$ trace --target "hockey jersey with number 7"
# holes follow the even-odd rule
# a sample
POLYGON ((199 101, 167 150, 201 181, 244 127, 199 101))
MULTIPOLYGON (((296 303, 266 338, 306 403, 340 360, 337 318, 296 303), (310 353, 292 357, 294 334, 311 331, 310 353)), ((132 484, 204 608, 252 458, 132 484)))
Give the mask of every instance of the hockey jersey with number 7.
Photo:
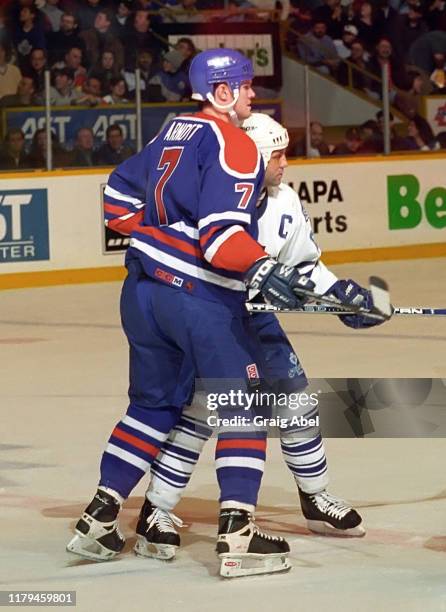
POLYGON ((173 287, 208 299, 242 304, 246 296, 243 274, 257 259, 265 255, 263 248, 256 242, 258 232, 256 203, 261 189, 264 173, 263 163, 254 143, 243 131, 230 124, 203 113, 176 117, 139 153, 118 166, 111 175, 105 190, 105 216, 108 227, 122 234, 130 235, 130 246, 127 253, 127 261, 137 257, 147 275, 173 287))

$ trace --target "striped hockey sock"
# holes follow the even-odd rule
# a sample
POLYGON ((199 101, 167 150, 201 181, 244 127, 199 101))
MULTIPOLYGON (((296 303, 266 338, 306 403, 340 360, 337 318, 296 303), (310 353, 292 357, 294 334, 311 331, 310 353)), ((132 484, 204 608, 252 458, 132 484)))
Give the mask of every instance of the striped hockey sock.
POLYGON ((126 414, 113 430, 102 458, 100 469, 101 473, 100 485, 117 491, 123 498, 127 498, 130 493, 149 468, 179 417, 179 409, 172 407, 156 409, 141 408, 131 404, 126 414))

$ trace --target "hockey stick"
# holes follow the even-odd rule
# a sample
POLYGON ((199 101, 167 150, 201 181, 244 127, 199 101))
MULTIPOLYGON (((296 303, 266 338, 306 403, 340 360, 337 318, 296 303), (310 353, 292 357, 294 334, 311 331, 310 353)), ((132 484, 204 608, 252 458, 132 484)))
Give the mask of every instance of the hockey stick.
MULTIPOLYGON (((331 314, 335 315, 352 314, 356 314, 356 311, 347 311, 330 305, 320 304, 306 304, 300 309, 283 309, 267 304, 246 303, 248 311, 255 313, 267 312, 286 313, 313 314, 331 314)), ((446 309, 437 308, 415 307, 395 307, 393 315, 402 316, 446 316, 446 309)))
MULTIPOLYGON (((372 294, 373 306, 371 310, 349 303, 345 303, 333 296, 322 296, 309 290, 299 287, 294 289, 295 293, 310 299, 317 305, 327 306, 336 309, 339 314, 357 314, 381 321, 389 319, 392 314, 392 308, 387 284, 383 279, 373 276, 369 278, 370 288, 372 294)), ((273 312, 285 312, 294 311, 289 309, 282 309, 265 305, 258 306, 265 306, 273 312)), ((264 308, 263 310, 247 308, 253 312, 267 312, 268 310, 264 308)), ((305 305, 303 309, 294 310, 295 312, 305 312, 305 305)))

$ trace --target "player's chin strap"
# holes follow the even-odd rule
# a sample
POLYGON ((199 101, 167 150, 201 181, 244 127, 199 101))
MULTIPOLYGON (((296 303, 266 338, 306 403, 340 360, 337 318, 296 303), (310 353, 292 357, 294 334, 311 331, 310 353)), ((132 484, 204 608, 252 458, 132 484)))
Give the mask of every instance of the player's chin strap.
POLYGON ((240 127, 241 123, 234 109, 236 103, 239 97, 240 92, 239 88, 236 88, 232 91, 234 99, 229 103, 224 105, 217 103, 212 93, 207 93, 207 98, 214 108, 222 112, 229 114, 231 121, 236 127, 240 127))

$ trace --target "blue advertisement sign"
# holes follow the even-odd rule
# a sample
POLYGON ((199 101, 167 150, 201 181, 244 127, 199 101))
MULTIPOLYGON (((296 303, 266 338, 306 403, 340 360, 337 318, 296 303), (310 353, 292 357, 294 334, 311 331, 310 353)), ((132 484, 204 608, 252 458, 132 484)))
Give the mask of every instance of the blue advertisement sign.
MULTIPOLYGON (((136 113, 133 105, 115 105, 107 107, 87 108, 56 107, 51 110, 51 124, 58 141, 64 148, 71 149, 74 145, 77 131, 81 128, 92 128, 97 145, 105 143, 106 130, 110 125, 117 124, 121 126, 126 141, 133 144, 136 140, 136 113)), ((196 103, 164 104, 157 105, 153 104, 142 106, 143 143, 149 142, 169 120, 180 114, 195 112, 197 108, 196 103)), ((45 114, 44 109, 17 109, 6 109, 4 118, 7 129, 14 128, 20 129, 24 132, 26 141, 30 143, 37 129, 45 128, 45 114)), ((280 122, 281 116, 281 103, 274 101, 270 103, 253 103, 253 110, 267 112, 280 122)))
POLYGON ((49 260, 48 206, 46 189, 30 189, 28 190, 0 190, 0 263, 5 263, 44 260, 49 260))

